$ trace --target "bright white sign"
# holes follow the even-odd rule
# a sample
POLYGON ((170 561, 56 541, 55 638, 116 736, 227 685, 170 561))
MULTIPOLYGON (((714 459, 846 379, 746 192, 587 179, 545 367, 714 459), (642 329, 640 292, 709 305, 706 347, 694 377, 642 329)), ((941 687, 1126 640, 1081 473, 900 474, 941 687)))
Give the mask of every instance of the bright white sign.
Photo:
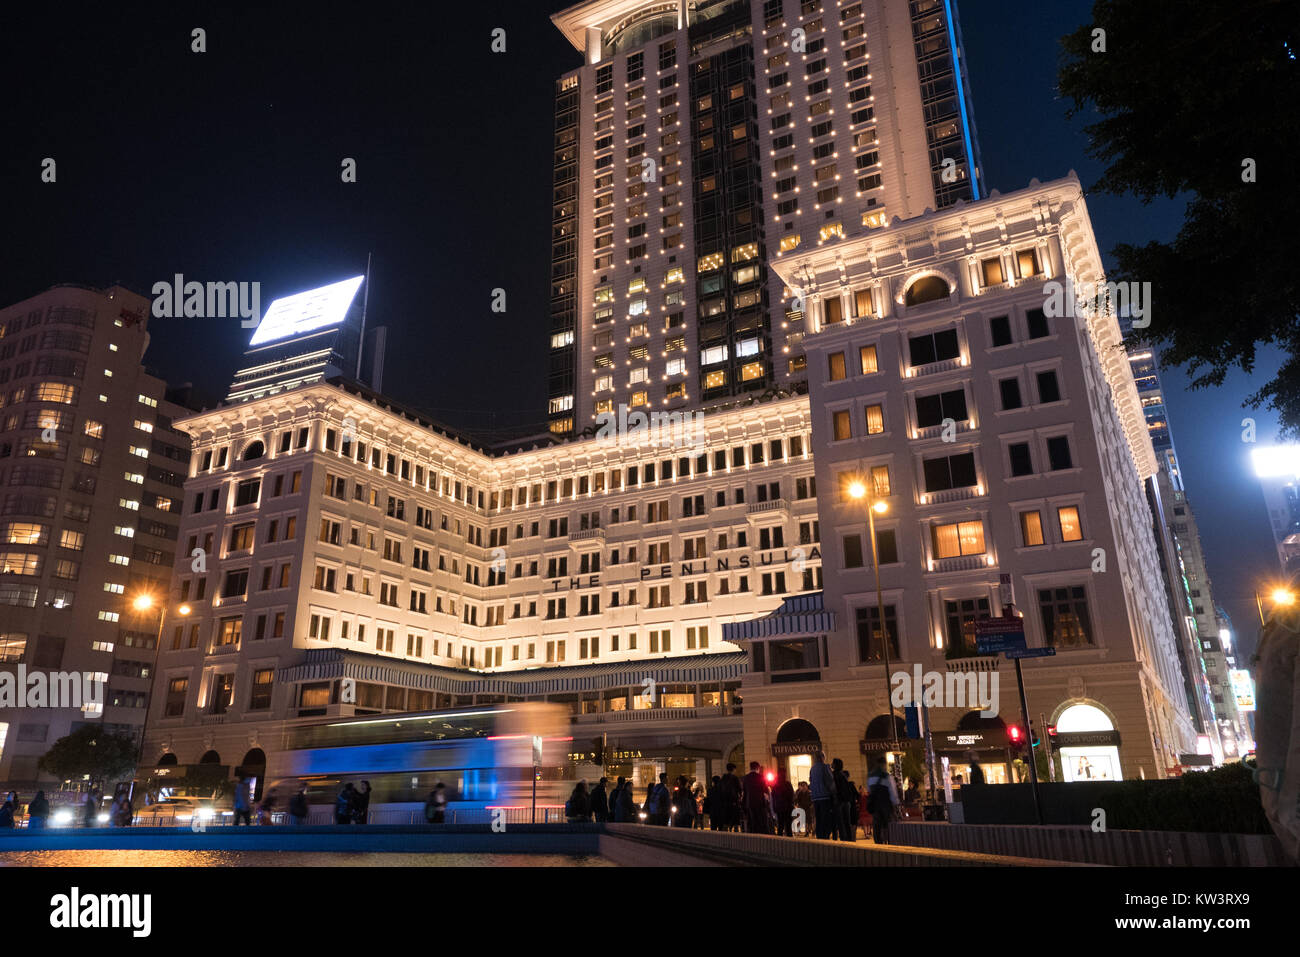
POLYGON ((365 276, 357 276, 350 279, 272 301, 250 341, 251 347, 340 324, 344 319, 365 276))
POLYGON ((1300 444, 1285 445, 1259 448, 1252 451, 1251 455, 1256 475, 1261 478, 1287 478, 1300 476, 1300 444))
POLYGON ((1249 671, 1245 669, 1230 669, 1229 674, 1230 681, 1239 711, 1255 711, 1255 692, 1254 683, 1249 671))

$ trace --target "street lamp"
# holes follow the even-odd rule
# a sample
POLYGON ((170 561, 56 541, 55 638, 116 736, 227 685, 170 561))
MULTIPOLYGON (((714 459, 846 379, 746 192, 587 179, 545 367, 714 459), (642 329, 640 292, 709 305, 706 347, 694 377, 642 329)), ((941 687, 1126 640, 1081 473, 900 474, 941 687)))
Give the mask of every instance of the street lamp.
MULTIPOLYGON (((1297 603, 1297 595, 1288 588, 1278 586, 1272 589, 1269 594, 1269 599, 1275 607, 1289 607, 1297 603)), ((1255 595, 1260 618, 1261 626, 1265 625, 1265 616, 1262 604, 1262 598, 1258 589, 1255 589, 1255 595)))
POLYGON ((883 607, 883 601, 879 570, 879 561, 874 519, 875 513, 884 514, 888 509, 888 504, 882 499, 873 495, 869 496, 867 486, 862 481, 853 481, 848 487, 848 494, 854 501, 867 501, 867 512, 877 595, 877 616, 879 620, 886 687, 886 702, 888 717, 891 751, 897 752, 897 737, 891 697, 890 666, 888 639, 883 607))
MULTIPOLYGON (((165 622, 166 608, 166 602, 157 602, 153 595, 147 592, 142 592, 133 598, 132 606, 137 612, 144 613, 150 611, 156 604, 158 611, 158 627, 154 649, 155 657, 155 666, 161 647, 163 630, 165 622)), ((145 729, 143 723, 140 730, 140 738, 137 748, 137 755, 136 762, 137 768, 142 757, 145 729)), ((191 606, 183 602, 175 611, 182 616, 188 616, 192 611, 191 606)), ((133 794, 134 782, 132 782, 132 798, 133 794)))

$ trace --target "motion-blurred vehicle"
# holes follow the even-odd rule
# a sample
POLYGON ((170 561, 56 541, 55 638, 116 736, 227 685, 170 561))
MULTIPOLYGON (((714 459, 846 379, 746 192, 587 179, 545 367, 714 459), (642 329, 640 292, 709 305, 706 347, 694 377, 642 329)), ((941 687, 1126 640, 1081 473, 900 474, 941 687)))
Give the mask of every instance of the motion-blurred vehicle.
POLYGON ((134 826, 170 826, 174 825, 191 826, 196 815, 201 823, 221 823, 224 812, 214 806, 212 801, 181 797, 162 799, 147 806, 136 809, 133 820, 134 826))

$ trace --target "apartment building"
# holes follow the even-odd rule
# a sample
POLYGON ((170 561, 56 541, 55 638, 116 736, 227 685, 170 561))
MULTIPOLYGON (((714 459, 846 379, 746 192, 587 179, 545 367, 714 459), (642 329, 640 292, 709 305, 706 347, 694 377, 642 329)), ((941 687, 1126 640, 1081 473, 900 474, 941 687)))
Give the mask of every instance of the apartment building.
POLYGON ((161 599, 169 587, 180 512, 180 496, 189 461, 189 439, 173 422, 191 411, 167 400, 166 383, 145 371, 141 363, 148 345, 149 300, 124 288, 61 285, 0 310, 0 530, 0 667, 12 674, 77 674, 94 679, 98 693, 85 684, 81 702, 73 707, 40 706, 29 697, 24 707, 0 707, 0 778, 11 788, 26 789, 51 780, 36 764, 56 740, 91 722, 140 739, 152 678, 158 624, 157 610, 137 611, 132 602, 143 593, 161 599))
POLYGON ((771 621, 729 626, 723 633, 750 648, 753 666, 743 685, 747 749, 803 762, 817 746, 862 766, 903 732, 901 714, 888 705, 884 637, 894 671, 1000 675, 1000 714, 982 717, 972 702, 929 709, 938 751, 952 773, 965 774, 971 749, 1004 780, 1008 724, 1022 725, 1010 661, 977 653, 974 623, 1013 604, 1022 611, 1027 643, 1056 653, 1023 661, 1031 721, 1056 727, 1064 780, 1166 775, 1197 745, 1143 485, 1158 467, 1114 316, 1061 301, 1059 283, 1102 280, 1101 263, 1078 179, 1071 177, 914 219, 784 259, 776 266, 793 297, 803 298, 825 586, 820 604, 790 607, 771 621), (877 597, 865 507, 880 502, 875 524, 881 595, 877 597), (848 495, 855 481, 868 491, 860 501, 848 495))
POLYGON ((781 281, 770 267, 779 257, 831 243, 863 226, 874 228, 982 196, 980 165, 955 3, 949 0, 698 0, 588 0, 551 18, 585 60, 556 84, 548 413, 551 432, 562 437, 581 435, 623 405, 642 409, 718 407, 750 393, 803 391, 806 382, 801 325, 780 307, 781 281))

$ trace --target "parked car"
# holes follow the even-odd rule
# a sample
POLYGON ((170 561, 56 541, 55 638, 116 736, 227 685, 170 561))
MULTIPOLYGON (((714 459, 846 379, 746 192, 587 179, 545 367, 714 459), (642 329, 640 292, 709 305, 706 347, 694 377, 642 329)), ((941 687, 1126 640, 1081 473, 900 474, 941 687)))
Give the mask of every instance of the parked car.
POLYGON ((214 806, 211 800, 180 797, 162 799, 147 806, 137 808, 133 820, 134 826, 191 826, 196 813, 200 822, 218 823, 223 812, 214 806))

